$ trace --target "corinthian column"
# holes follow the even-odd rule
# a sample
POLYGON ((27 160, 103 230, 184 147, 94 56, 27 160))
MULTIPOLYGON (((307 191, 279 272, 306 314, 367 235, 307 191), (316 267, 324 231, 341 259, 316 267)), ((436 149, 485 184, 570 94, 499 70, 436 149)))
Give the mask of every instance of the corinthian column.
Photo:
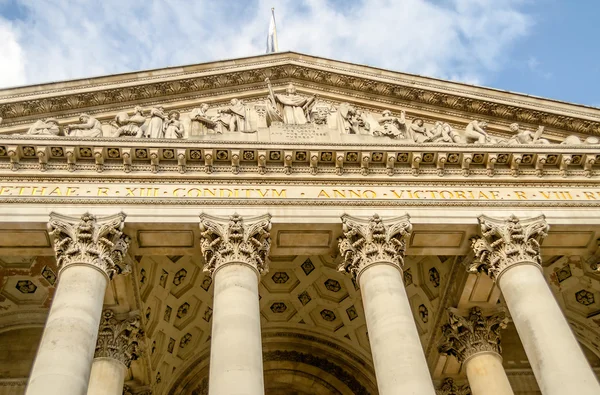
POLYGON ((118 320, 112 310, 106 309, 102 314, 96 347, 87 394, 92 395, 122 395, 124 391, 124 380, 127 368, 129 368, 131 361, 138 358, 138 341, 141 337, 139 316, 135 315, 124 320, 118 320))
POLYGON ((377 214, 367 221, 343 215, 342 220, 344 236, 339 239, 339 249, 343 259, 338 270, 355 276, 360 286, 379 392, 380 395, 433 395, 435 392, 403 282, 402 270, 406 245, 406 239, 412 228, 407 215, 389 220, 387 227, 377 214))
POLYGON ((241 216, 235 214, 228 219, 220 219, 202 214, 200 223, 201 235, 201 247, 205 262, 204 270, 212 275, 214 284, 213 313, 209 382, 209 395, 264 395, 264 388, 258 285, 260 275, 268 270, 266 259, 270 245, 270 215, 259 217, 245 224, 241 216))
POLYGON ((441 385, 436 391, 436 395, 471 395, 471 391, 468 385, 459 385, 455 384, 453 378, 446 378, 441 385))
POLYGON ((505 220, 479 216, 482 237, 473 238, 472 244, 477 260, 470 269, 473 271, 480 270, 489 274, 499 285, 517 330, 542 393, 546 395, 560 395, 574 393, 581 395, 600 394, 600 386, 577 341, 545 280, 542 269, 540 251, 541 240, 546 236, 549 228, 544 216, 522 220, 512 216, 505 220))
POLYGON ((466 370, 467 376, 473 395, 514 395, 502 364, 500 338, 500 329, 505 328, 508 321, 503 313, 498 313, 490 316, 484 317, 479 307, 473 307, 467 318, 460 316, 453 311, 449 311, 449 321, 442 328, 444 342, 439 348, 440 352, 447 355, 454 355, 466 370))
POLYGON ((89 214, 84 214, 79 219, 51 213, 49 224, 49 230, 52 237, 59 270, 57 288, 30 376, 26 395, 86 395, 107 282, 116 274, 124 271, 123 258, 129 244, 129 238, 122 233, 125 215, 121 214, 99 219, 89 214))

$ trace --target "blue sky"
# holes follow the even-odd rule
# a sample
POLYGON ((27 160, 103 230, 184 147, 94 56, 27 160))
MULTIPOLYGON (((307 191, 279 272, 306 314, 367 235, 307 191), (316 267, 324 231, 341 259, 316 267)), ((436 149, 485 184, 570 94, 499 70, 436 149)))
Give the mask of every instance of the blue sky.
POLYGON ((177 0, 0 0, 0 87, 4 87, 203 62, 264 53, 266 35, 272 6, 276 8, 279 43, 280 50, 291 50, 341 60, 508 90, 600 107, 600 0, 249 0, 245 1, 177 0))

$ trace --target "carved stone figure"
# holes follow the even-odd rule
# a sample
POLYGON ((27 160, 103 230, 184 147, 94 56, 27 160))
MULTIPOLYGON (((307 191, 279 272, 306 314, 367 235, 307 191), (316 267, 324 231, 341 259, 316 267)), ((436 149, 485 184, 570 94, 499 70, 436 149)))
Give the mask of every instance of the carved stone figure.
POLYGON ((310 119, 314 124, 319 125, 327 125, 329 116, 331 114, 331 110, 329 106, 319 105, 315 105, 311 110, 310 115, 310 119))
POLYGON ((115 122, 117 123, 118 127, 115 132, 114 137, 119 137, 123 136, 128 137, 142 137, 143 133, 142 127, 147 119, 143 114, 143 109, 139 106, 134 107, 134 113, 131 117, 125 112, 118 113, 115 118, 115 122))
POLYGON ((85 113, 82 113, 79 118, 80 124, 73 124, 65 126, 65 133, 67 136, 84 137, 103 137, 101 122, 96 119, 85 113))
POLYGON ((222 264, 233 262, 243 262, 257 269, 260 274, 268 271, 267 255, 269 251, 271 240, 269 232, 271 228, 270 215, 264 216, 249 224, 245 224, 241 216, 235 214, 226 221, 222 221, 206 215, 202 216, 200 225, 201 235, 201 248, 205 261, 204 271, 212 275, 215 269, 222 264))
POLYGON ((184 129, 183 125, 181 121, 179 121, 180 115, 179 111, 171 111, 168 115, 168 119, 166 120, 164 125, 165 133, 164 138, 171 139, 180 139, 184 137, 184 129))
POLYGON ((50 135, 57 136, 60 131, 57 119, 51 118, 47 118, 45 119, 36 121, 28 130, 25 134, 28 135, 50 135))
MULTIPOLYGON (((191 135, 196 136, 217 133, 217 124, 215 121, 210 118, 207 114, 209 107, 206 103, 202 103, 199 108, 195 108, 191 110, 190 117, 192 122, 191 125, 191 135)), ((223 132, 220 129, 218 132, 223 132)))
POLYGON ((373 135, 378 136, 386 136, 395 139, 407 139, 407 131, 405 117, 405 112, 402 110, 400 118, 394 117, 389 109, 382 112, 382 117, 378 120, 381 127, 374 131, 373 130, 373 135))
POLYGON ((520 125, 517 123, 512 123, 509 127, 512 133, 517 133, 506 142, 509 144, 550 144, 549 140, 540 138, 544 130, 544 126, 540 126, 535 133, 531 131, 525 130, 520 129, 520 125))
POLYGON ((243 101, 233 98, 230 102, 229 106, 220 110, 220 114, 218 121, 222 122, 230 132, 247 132, 251 131, 247 112, 247 108, 243 101))
POLYGON ((409 127, 409 135, 411 135, 413 140, 418 143, 426 142, 431 141, 432 135, 434 134, 425 127, 423 119, 419 118, 415 118, 411 123, 409 127))
POLYGON ((361 124, 365 121, 359 118, 357 111, 353 106, 345 102, 340 104, 337 113, 338 118, 337 122, 341 133, 346 134, 361 134, 361 124))
POLYGON ((500 334, 500 330, 506 327, 508 320, 505 313, 501 312, 485 317, 479 307, 473 307, 470 311, 468 317, 463 317, 453 310, 448 311, 448 323, 442 326, 443 341, 439 348, 440 353, 448 355, 453 355, 457 358, 459 362, 463 362, 473 355, 482 352, 493 352, 501 355, 500 334))
POLYGON ((167 117, 162 106, 158 106, 150 109, 150 121, 145 131, 145 137, 152 138, 164 138, 164 124, 167 117))
POLYGON ((342 216, 342 224, 343 236, 338 239, 338 247, 343 260, 338 269, 339 271, 351 274, 354 277, 370 264, 384 261, 393 263, 402 269, 404 262, 404 257, 406 246, 406 240, 412 230, 408 215, 391 220, 387 227, 376 213, 367 223, 360 223, 346 215, 342 216))
POLYGON ((136 360, 140 354, 139 345, 143 333, 140 329, 140 318, 138 314, 124 320, 118 320, 113 311, 109 309, 105 309, 102 314, 94 358, 109 358, 117 360, 124 364, 126 367, 130 367, 132 360, 136 360))
POLYGON ((451 143, 455 142, 455 139, 459 139, 456 133, 453 129, 449 124, 444 122, 436 121, 433 128, 430 132, 430 136, 426 142, 451 143))
POLYGON ((469 123, 465 129, 464 134, 461 136, 457 134, 454 139, 454 142, 459 143, 478 143, 482 144, 491 142, 491 138, 485 129, 487 126, 487 122, 474 120, 469 123))
POLYGON ((574 135, 570 135, 565 138, 561 143, 561 145, 582 145, 580 144, 589 145, 598 144, 600 143, 600 139, 598 137, 594 136, 590 136, 586 138, 583 140, 578 136, 574 135))
POLYGON ((295 87, 291 82, 286 89, 286 94, 275 94, 272 87, 269 78, 264 79, 268 86, 269 94, 270 106, 267 106, 268 115, 271 122, 282 122, 286 124, 291 124, 300 125, 308 123, 309 116, 311 109, 316 99, 316 94, 308 98, 297 95, 295 87))

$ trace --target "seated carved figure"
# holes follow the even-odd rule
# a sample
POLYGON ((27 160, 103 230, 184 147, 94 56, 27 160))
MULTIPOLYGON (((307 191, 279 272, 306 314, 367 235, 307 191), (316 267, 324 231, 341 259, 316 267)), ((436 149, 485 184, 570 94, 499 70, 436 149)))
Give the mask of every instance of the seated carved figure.
POLYGON ((383 136, 387 136, 391 138, 398 139, 403 139, 407 138, 406 129, 405 114, 402 110, 400 118, 394 117, 389 109, 382 112, 382 118, 379 119, 379 123, 381 127, 378 130, 374 131, 374 135, 383 136))
POLYGON ((114 135, 114 137, 126 136, 127 137, 142 137, 143 133, 142 126, 146 121, 146 117, 142 113, 142 107, 136 106, 134 110, 134 114, 130 117, 126 112, 122 112, 116 115, 115 120, 118 126, 119 126, 114 135))
POLYGON ((512 123, 509 127, 512 133, 517 133, 506 142, 509 144, 550 144, 549 140, 540 138, 545 128, 541 125, 535 133, 531 131, 525 130, 521 130, 519 123, 512 123))
POLYGON ((436 121, 428 139, 427 142, 450 143, 454 142, 460 138, 457 134, 447 122, 436 121))
POLYGON ((59 128, 58 121, 53 118, 48 118, 46 119, 37 121, 30 127, 26 133, 26 135, 50 135, 57 136, 59 133, 59 128))
POLYGON ((409 127, 410 136, 411 135, 413 140, 418 143, 431 141, 432 136, 433 136, 432 132, 425 127, 423 119, 419 118, 414 118, 409 127))
POLYGON ((65 128, 65 133, 67 136, 84 137, 102 137, 102 126, 100 122, 96 119, 87 114, 83 113, 79 118, 80 123, 76 124, 67 125, 65 128))
POLYGON ((489 143, 493 142, 486 130, 487 122, 481 121, 473 120, 466 126, 465 130, 461 133, 454 133, 453 140, 456 143, 477 143, 482 144, 489 143))

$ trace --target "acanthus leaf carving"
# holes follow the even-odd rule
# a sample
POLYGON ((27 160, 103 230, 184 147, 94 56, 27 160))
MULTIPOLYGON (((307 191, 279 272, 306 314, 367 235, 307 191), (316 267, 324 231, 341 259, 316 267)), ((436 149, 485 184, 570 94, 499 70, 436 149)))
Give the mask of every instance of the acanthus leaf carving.
POLYGON ((240 215, 234 214, 227 220, 202 214, 200 223, 201 237, 201 248, 205 262, 204 271, 212 275, 221 265, 234 262, 246 264, 254 268, 261 274, 268 272, 268 264, 267 257, 269 252, 271 241, 270 233, 271 223, 269 214, 256 218, 247 224, 240 215))
POLYGON ((541 267, 540 244, 549 231, 549 227, 543 215, 538 217, 521 220, 512 214, 508 219, 504 220, 482 216, 478 217, 482 236, 478 236, 471 239, 471 246, 474 251, 476 259, 468 270, 472 272, 483 271, 492 277, 496 281, 502 272, 513 265, 525 262, 534 263, 541 267))
POLYGON ((382 262, 391 263, 401 269, 404 264, 404 258, 406 247, 406 241, 412 230, 412 226, 407 215, 389 220, 390 225, 385 225, 379 215, 375 214, 366 222, 346 215, 342 215, 342 222, 343 236, 338 239, 338 247, 343 260, 337 269, 342 272, 348 273, 356 278, 369 265, 382 262))
POLYGON ((436 389, 436 395, 471 395, 470 387, 466 384, 460 385, 456 384, 452 378, 445 378, 444 380, 438 389, 436 389))
POLYGON ((458 313, 455 309, 449 309, 448 314, 448 322, 442 326, 443 341, 438 349, 441 354, 452 355, 456 357, 459 362, 463 363, 468 359, 478 353, 487 352, 491 352, 500 355, 502 351, 501 346, 500 330, 506 328, 508 321, 505 312, 499 312, 485 317, 480 307, 472 307, 468 316, 464 317, 458 313))
POLYGON ((109 309, 105 309, 102 314, 95 351, 94 358, 109 358, 117 360, 122 363, 127 367, 131 366, 131 362, 139 357, 140 353, 140 343, 142 342, 143 332, 139 315, 135 314, 123 320, 117 319, 114 312, 109 309))
POLYGON ((73 264, 89 264, 105 272, 109 279, 115 274, 129 272, 130 268, 124 260, 131 239, 122 232, 126 215, 122 213, 98 219, 91 214, 85 213, 79 218, 65 216, 55 213, 51 213, 48 225, 49 232, 54 240, 54 248, 59 270, 73 264))

